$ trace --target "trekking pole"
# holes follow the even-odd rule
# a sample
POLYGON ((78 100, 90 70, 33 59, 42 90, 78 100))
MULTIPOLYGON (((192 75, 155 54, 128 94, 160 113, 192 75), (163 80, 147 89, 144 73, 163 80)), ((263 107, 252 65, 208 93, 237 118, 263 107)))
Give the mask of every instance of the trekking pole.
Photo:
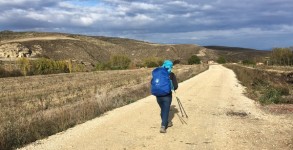
POLYGON ((175 96, 177 100, 180 111, 182 115, 182 117, 184 117, 181 107, 180 103, 177 96, 175 96))
POLYGON ((178 99, 178 103, 180 103, 182 109, 187 119, 188 117, 188 116, 181 102, 177 96, 176 98, 178 99))
POLYGON ((177 96, 175 91, 174 90, 175 96, 176 97, 180 110, 180 111, 182 115, 183 118, 184 116, 182 112, 182 109, 185 115, 187 119, 188 117, 188 116, 180 100, 177 96))

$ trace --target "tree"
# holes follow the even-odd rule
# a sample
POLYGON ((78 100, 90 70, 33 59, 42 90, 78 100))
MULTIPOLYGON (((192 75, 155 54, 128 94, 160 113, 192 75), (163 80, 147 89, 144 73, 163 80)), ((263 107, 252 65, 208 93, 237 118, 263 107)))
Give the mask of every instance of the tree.
POLYGON ((26 76, 27 74, 30 70, 30 61, 26 58, 20 58, 18 61, 19 66, 23 75, 26 76))
POLYGON ((201 62, 200 58, 198 56, 194 55, 192 55, 188 60, 188 64, 192 65, 193 64, 200 64, 201 62))
POLYGON ((226 59, 224 57, 220 56, 217 61, 219 64, 225 64, 226 63, 226 59))

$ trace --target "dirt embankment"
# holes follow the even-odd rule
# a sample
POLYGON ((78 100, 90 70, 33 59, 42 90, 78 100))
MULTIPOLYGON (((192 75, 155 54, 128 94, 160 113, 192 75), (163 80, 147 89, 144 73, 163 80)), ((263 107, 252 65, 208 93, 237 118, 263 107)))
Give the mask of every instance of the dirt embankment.
POLYGON ((182 118, 175 98, 173 98, 171 116, 174 126, 167 129, 167 133, 163 134, 159 133, 160 125, 159 108, 154 96, 150 96, 129 105, 114 110, 100 117, 43 140, 38 141, 21 149, 30 150, 34 149, 39 150, 56 150, 89 149, 173 149, 175 150, 182 149, 271 149, 278 150, 293 149, 293 114, 281 115, 272 115, 261 111, 253 100, 247 98, 243 95, 244 89, 238 82, 233 72, 219 65, 214 65, 208 70, 180 84, 177 93, 178 98, 180 99, 189 117, 188 119, 182 118))

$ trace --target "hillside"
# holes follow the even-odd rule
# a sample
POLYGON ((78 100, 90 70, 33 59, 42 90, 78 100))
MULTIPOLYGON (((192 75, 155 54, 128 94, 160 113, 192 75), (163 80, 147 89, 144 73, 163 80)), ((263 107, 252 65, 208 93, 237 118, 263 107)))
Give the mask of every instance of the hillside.
POLYGON ((217 47, 204 47, 192 44, 160 44, 122 38, 97 36, 89 36, 72 34, 56 33, 34 32, 22 32, 2 31, 0 34, 0 59, 4 60, 8 58, 10 60, 14 58, 21 57, 37 58, 42 57, 50 58, 56 60, 73 60, 80 63, 93 66, 98 62, 107 62, 114 55, 125 55, 131 59, 133 63, 142 63, 147 58, 154 57, 158 57, 165 59, 177 60, 186 65, 188 59, 193 55, 197 55, 205 62, 212 59, 214 60, 223 55, 227 60, 236 62, 247 58, 262 57, 267 56, 268 52, 252 50, 242 50, 231 48, 220 49, 217 47))
POLYGON ((218 56, 222 56, 228 60, 226 61, 237 62, 241 60, 250 59, 256 61, 263 61, 263 60, 265 57, 269 57, 270 51, 259 50, 253 49, 236 47, 218 46, 204 46, 205 48, 213 50, 216 54, 218 56))

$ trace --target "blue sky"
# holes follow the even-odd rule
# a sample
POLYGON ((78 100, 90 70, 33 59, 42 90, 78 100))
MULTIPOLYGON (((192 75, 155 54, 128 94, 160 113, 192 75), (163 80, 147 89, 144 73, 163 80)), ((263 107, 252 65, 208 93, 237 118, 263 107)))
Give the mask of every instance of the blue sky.
POLYGON ((269 49, 275 47, 286 47, 293 46, 293 0, 180 0, 100 0, 4 0, 0 0, 0 30, 60 32, 89 35, 122 37, 158 43, 163 43, 174 44, 185 43, 203 45, 217 45, 232 46, 261 49, 269 49))

